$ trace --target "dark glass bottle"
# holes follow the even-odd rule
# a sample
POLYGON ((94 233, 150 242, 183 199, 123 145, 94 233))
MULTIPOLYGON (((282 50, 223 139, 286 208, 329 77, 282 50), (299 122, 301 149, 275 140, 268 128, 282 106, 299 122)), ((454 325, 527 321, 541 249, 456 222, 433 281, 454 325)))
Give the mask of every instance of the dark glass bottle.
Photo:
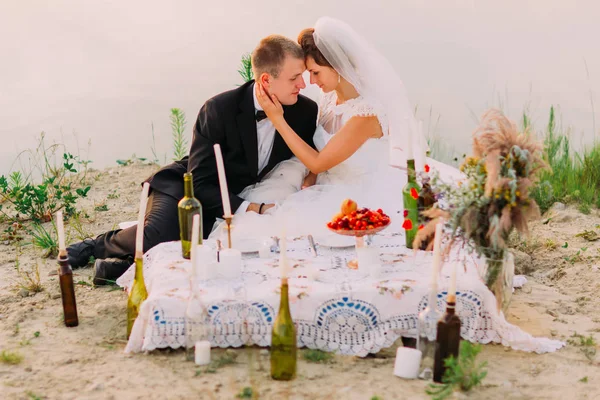
POLYGON ((406 244, 407 248, 412 249, 414 240, 418 231, 419 212, 418 209, 418 198, 421 189, 416 180, 415 161, 409 159, 407 162, 407 167, 408 181, 403 190, 404 223, 403 226, 405 230, 406 244))
MULTIPOLYGON (((434 194, 430 184, 430 177, 425 177, 422 181, 422 189, 420 190, 418 199, 417 199, 419 215, 418 218, 418 225, 423 226, 428 223, 430 219, 424 216, 423 212, 428 210, 432 208, 436 202, 434 194)), ((434 239, 434 235, 432 234, 424 240, 420 246, 420 250, 425 250, 430 242, 434 239)))
POLYGON ((273 325, 271 347, 270 351, 271 371, 271 377, 276 380, 283 380, 285 381, 294 379, 296 374, 297 354, 296 330, 290 313, 288 293, 289 288, 287 278, 282 278, 280 305, 278 314, 273 325))
POLYGON ((460 339, 461 322, 459 318, 455 313, 456 301, 456 294, 455 293, 448 293, 446 312, 439 321, 437 326, 436 350, 435 354, 433 378, 434 382, 441 383, 446 369, 444 362, 451 355, 458 359, 460 339))
POLYGON ((183 258, 190 259, 191 241, 193 216, 197 214, 200 216, 200 227, 199 244, 202 244, 202 204, 194 197, 192 173, 184 173, 184 197, 178 202, 178 213, 180 232, 180 236, 183 258))
POLYGON ((58 260, 59 268, 59 279, 63 306, 64 322, 67 327, 73 327, 78 326, 78 317, 75 294, 74 290, 73 275, 72 269, 68 261, 68 258, 66 252, 63 254, 59 254, 58 260))

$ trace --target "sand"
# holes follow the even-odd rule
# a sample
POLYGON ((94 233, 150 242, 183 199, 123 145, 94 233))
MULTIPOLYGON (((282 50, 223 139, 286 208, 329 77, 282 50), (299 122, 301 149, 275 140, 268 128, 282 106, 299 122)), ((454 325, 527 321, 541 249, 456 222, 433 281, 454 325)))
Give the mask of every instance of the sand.
MULTIPOLYGON (((127 295, 119 289, 91 286, 91 267, 75 270, 75 276, 80 325, 75 328, 65 328, 62 322, 62 309, 54 259, 43 259, 42 251, 29 244, 27 237, 22 243, 18 259, 22 270, 31 271, 38 266, 43 290, 37 293, 26 292, 17 285, 20 279, 15 268, 18 248, 12 243, 0 243, 0 351, 16 352, 24 358, 20 363, 13 365, 0 361, 0 399, 232 399, 246 387, 252 387, 256 399, 370 399, 374 396, 384 399, 425 399, 426 381, 404 381, 392 375, 395 351, 391 348, 366 358, 335 356, 328 363, 311 363, 299 358, 297 379, 291 383, 270 380, 268 351, 263 349, 213 350, 213 358, 235 358, 235 363, 223 366, 210 373, 186 361, 181 350, 161 350, 146 354, 125 354, 126 334, 125 308, 127 295)), ((508 320, 532 334, 569 340, 574 333, 600 338, 600 241, 589 241, 575 235, 585 230, 600 232, 600 215, 596 209, 589 215, 582 215, 575 206, 559 207, 532 224, 531 238, 513 240, 519 271, 527 274, 529 281, 523 288, 516 291, 508 313, 508 320)), ((597 346, 587 348, 571 344, 555 353, 540 355, 516 351, 497 345, 485 345, 479 359, 488 363, 488 375, 482 386, 467 394, 457 393, 455 398, 492 399, 600 399, 600 355, 591 356, 597 346)), ((132 165, 90 172, 94 182, 88 198, 78 204, 90 217, 82 220, 82 230, 94 235, 113 228, 117 222, 136 219, 140 186, 139 182, 155 170, 155 166, 132 165), (108 206, 108 211, 95 211, 96 206, 108 206)), ((72 223, 66 227, 72 242, 78 239, 72 223)), ((0 232, 9 225, 0 223, 0 232)))

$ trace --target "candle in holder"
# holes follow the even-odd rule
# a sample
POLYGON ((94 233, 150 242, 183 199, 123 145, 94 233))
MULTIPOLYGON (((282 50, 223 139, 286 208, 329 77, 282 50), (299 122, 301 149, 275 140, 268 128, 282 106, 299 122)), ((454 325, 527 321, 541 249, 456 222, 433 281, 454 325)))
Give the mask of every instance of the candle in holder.
POLYGON ((289 268, 289 262, 287 258, 287 245, 286 234, 285 229, 282 234, 279 242, 280 246, 280 253, 279 266, 281 278, 288 278, 289 268))
POLYGON ((407 347, 399 347, 397 350, 394 368, 394 375, 406 379, 416 379, 418 376, 422 354, 421 351, 407 347))
POLYGON ((149 191, 149 183, 145 182, 143 185, 143 190, 140 199, 140 204, 138 216, 138 222, 136 230, 136 249, 135 257, 140 259, 144 252, 143 249, 143 242, 144 224, 147 202, 148 195, 149 191))
POLYGON ((227 279, 239 279, 241 276, 242 260, 242 256, 240 251, 236 249, 225 249, 220 252, 220 271, 223 276, 227 279))
POLYGON ((231 208, 226 177, 223 159, 221 149, 219 144, 215 144, 214 149, 217 166, 218 175, 223 206, 224 214, 224 218, 231 218, 232 216, 231 208))
POLYGON ((57 211, 56 215, 57 229, 58 233, 59 251, 59 256, 66 256, 66 247, 65 242, 64 225, 62 211, 57 211))
POLYGON ((211 355, 211 346, 209 341, 198 341, 195 345, 195 365, 206 365, 210 364, 211 358, 210 353, 211 355))

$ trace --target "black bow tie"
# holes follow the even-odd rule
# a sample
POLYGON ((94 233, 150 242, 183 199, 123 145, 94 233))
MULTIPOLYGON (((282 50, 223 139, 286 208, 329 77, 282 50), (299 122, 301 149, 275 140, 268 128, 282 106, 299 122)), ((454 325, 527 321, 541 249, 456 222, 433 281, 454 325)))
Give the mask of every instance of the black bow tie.
POLYGON ((255 116, 256 122, 259 122, 267 117, 266 113, 262 110, 257 110, 255 116))

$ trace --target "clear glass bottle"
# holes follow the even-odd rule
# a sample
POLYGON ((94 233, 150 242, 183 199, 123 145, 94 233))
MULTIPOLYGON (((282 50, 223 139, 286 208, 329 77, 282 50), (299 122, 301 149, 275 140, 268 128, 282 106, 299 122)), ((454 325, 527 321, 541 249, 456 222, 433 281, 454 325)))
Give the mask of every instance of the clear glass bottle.
POLYGON ((428 302, 425 309, 418 314, 418 324, 417 349, 421 351, 422 355, 419 377, 420 379, 431 380, 433 376, 434 363, 438 322, 443 314, 437 309, 437 285, 432 284, 430 290, 428 302))

